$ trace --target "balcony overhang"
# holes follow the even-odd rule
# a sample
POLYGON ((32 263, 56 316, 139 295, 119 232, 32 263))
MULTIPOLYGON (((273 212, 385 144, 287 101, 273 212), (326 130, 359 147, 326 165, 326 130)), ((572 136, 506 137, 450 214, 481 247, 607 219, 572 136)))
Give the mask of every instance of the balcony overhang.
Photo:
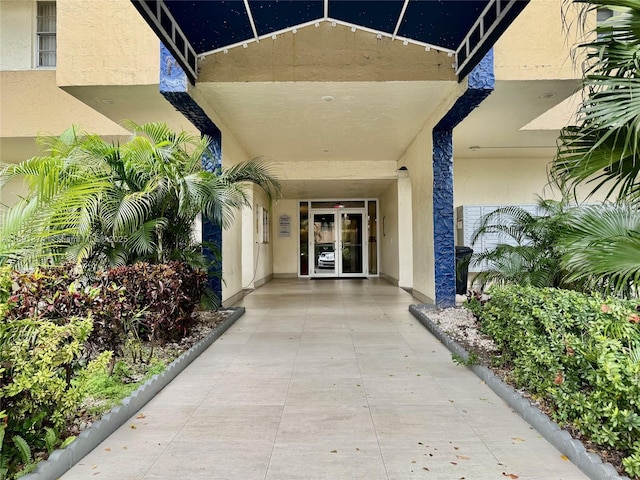
POLYGON ((198 58, 235 48, 245 48, 250 44, 302 28, 326 22, 372 33, 378 38, 384 37, 406 44, 416 44, 428 50, 434 49, 445 52, 452 57, 452 64, 459 81, 463 79, 477 64, 530 0, 201 0, 197 1, 175 0, 131 0, 135 6, 181 66, 191 82, 195 84, 198 74, 198 58))

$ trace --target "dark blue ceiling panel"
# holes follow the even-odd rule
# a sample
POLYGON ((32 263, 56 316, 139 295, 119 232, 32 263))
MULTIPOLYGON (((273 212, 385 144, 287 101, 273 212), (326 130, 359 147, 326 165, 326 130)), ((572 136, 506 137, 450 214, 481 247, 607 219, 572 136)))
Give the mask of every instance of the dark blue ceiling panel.
POLYGON ((378 31, 392 34, 394 31, 402 10, 404 0, 379 0, 373 1, 351 0, 330 0, 328 16, 333 19, 339 20, 378 31))
POLYGON ((256 28, 259 35, 263 35, 282 30, 298 25, 322 18, 324 13, 323 0, 287 0, 283 1, 271 0, 249 0, 249 4, 256 28))
POLYGON ((402 23, 398 32, 399 36, 455 50, 489 3, 489 0, 410 0, 402 23))
POLYGON ((178 0, 165 0, 165 4, 195 50, 199 53, 205 52, 244 41, 254 37, 246 9, 243 0, 190 1, 178 0))
MULTIPOLYGON (((460 79, 467 75, 530 0, 409 0, 397 33, 398 37, 417 43, 428 44, 441 49, 458 50, 455 61, 458 65, 457 73, 460 79), (474 25, 482 16, 484 23, 484 34, 474 25), (482 15, 489 4, 494 6, 482 15)), ((244 0, 131 0, 174 56, 189 73, 189 80, 196 81, 196 56, 251 41, 255 36, 244 0), (186 37, 177 34, 176 24, 186 37)), ((324 18, 324 0, 247 0, 258 36, 292 28, 324 18)), ((328 18, 390 35, 394 33, 404 5, 404 0, 328 0, 328 18)))

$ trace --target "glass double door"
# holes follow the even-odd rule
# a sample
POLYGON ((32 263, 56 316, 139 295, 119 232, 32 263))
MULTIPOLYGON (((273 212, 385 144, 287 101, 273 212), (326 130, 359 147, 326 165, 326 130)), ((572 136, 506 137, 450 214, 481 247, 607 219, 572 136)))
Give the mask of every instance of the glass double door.
POLYGON ((365 241, 366 237, 366 213, 364 209, 337 209, 335 210, 312 210, 311 215, 313 227, 313 235, 310 239, 310 250, 313 254, 313 268, 311 275, 315 277, 359 277, 367 274, 365 241))

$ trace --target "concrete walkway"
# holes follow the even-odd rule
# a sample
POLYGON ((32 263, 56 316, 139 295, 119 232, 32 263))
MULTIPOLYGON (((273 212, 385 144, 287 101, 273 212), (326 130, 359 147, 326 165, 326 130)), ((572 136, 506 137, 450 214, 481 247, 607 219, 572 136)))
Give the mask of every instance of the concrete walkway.
POLYGON ((64 476, 63 480, 191 479, 195 480, 378 479, 529 479, 542 480, 587 478, 500 400, 466 368, 452 363, 450 354, 408 311, 408 305, 416 302, 409 294, 378 279, 366 280, 279 280, 268 283, 243 299, 248 312, 143 409, 64 476))

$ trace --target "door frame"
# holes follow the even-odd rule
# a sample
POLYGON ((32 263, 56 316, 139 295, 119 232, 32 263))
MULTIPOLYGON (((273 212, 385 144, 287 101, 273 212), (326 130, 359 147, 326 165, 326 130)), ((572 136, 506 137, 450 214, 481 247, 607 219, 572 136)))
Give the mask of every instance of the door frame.
MULTIPOLYGON (((312 245, 308 228, 312 228, 311 211, 322 210, 344 210, 340 208, 334 207, 312 208, 313 203, 328 202, 335 205, 350 202, 364 202, 365 222, 364 229, 366 248, 365 254, 366 268, 365 273, 356 277, 376 278, 381 276, 380 272, 382 227, 383 220, 380 216, 381 207, 380 198, 374 197, 342 198, 330 197, 332 198, 301 198, 296 201, 296 216, 298 225, 296 230, 297 272, 298 278, 313 278, 311 266, 313 256, 309 253, 312 245), (371 238, 375 247, 374 257, 370 256, 369 248, 372 244, 371 238), (301 233, 304 226, 306 233, 306 240, 301 244, 301 233), (370 218, 371 201, 375 204, 374 217, 370 218), (302 216, 301 205, 306 205, 304 220, 302 216), (307 257, 304 263, 307 268, 303 270, 301 257, 307 257), (375 271, 371 274, 371 260, 373 259, 375 271), (306 251, 301 250, 306 245, 306 251)), ((361 207, 353 207, 358 211, 361 207)), ((332 278, 330 275, 325 278, 332 278)))
POLYGON ((312 278, 360 278, 368 275, 368 236, 367 213, 366 208, 339 208, 329 209, 325 208, 315 209, 309 209, 310 229, 314 222, 314 215, 318 214, 323 215, 333 215, 334 219, 334 269, 330 272, 325 272, 316 268, 315 237, 309 233, 308 239, 309 243, 308 247, 308 251, 314 253, 309 258, 309 276, 312 278), (361 215, 362 241, 361 247, 362 269, 362 273, 344 273, 342 262, 342 214, 357 214, 361 215))

